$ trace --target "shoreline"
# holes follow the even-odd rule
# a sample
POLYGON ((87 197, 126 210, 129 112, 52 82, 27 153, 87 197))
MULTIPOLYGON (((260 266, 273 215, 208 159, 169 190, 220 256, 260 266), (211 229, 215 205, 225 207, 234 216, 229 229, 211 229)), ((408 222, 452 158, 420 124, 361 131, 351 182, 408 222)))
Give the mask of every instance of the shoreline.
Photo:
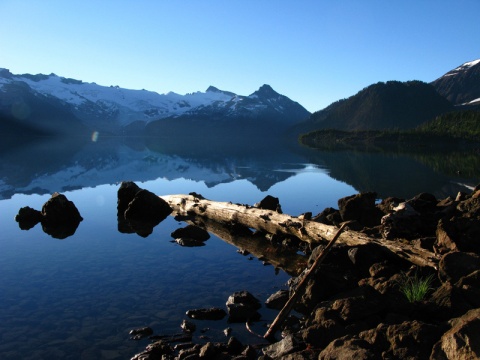
MULTIPOLYGON (((188 341, 176 343, 154 338, 144 351, 136 355, 131 359, 175 359, 198 358, 240 359, 327 359, 342 356, 352 358, 439 358, 452 359, 464 354, 478 358, 476 346, 454 342, 456 337, 467 337, 472 345, 480 343, 480 334, 471 331, 472 327, 480 325, 480 184, 469 193, 459 193, 456 198, 436 199, 433 195, 422 193, 409 200, 388 197, 376 205, 374 193, 357 194, 338 200, 339 209, 326 209, 311 220, 338 227, 344 221, 350 221, 349 228, 381 242, 402 243, 433 253, 438 259, 438 266, 418 266, 375 243, 353 246, 342 244, 335 245, 306 287, 294 309, 302 317, 290 316, 270 345, 241 344, 232 333, 225 342, 192 343, 188 341), (424 293, 417 289, 425 286, 424 293)), ((289 293, 281 292, 275 294, 275 308, 280 310, 294 291, 302 275, 289 280, 289 293)), ((299 241, 288 239, 289 247, 294 243, 308 257, 311 264, 323 246, 306 246, 299 241)), ((287 240, 272 236, 271 245, 280 249, 287 240)))

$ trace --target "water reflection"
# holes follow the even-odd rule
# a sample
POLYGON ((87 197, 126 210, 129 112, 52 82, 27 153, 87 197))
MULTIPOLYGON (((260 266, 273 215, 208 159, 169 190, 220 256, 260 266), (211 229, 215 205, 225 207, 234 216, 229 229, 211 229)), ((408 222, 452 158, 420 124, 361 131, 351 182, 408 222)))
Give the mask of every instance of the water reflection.
POLYGON ((244 179, 252 184, 261 191, 267 191, 295 175, 312 172, 322 172, 339 181, 349 184, 359 192, 376 191, 380 197, 393 196, 408 198, 422 192, 429 192, 441 198, 466 190, 466 186, 475 186, 480 178, 480 157, 478 153, 445 152, 416 154, 351 152, 345 151, 322 151, 303 148, 294 143, 277 140, 243 142, 239 140, 229 146, 211 139, 185 139, 174 141, 161 138, 111 138, 99 137, 96 142, 64 139, 35 139, 24 145, 1 150, 0 177, 0 198, 10 198, 14 193, 37 194, 50 194, 57 191, 62 192, 105 184, 115 184, 122 180, 147 181, 162 178, 173 180, 181 178, 204 182, 209 187, 244 179))
MULTIPOLYGON (((198 142, 189 147, 188 142, 162 144, 159 139, 107 139, 100 136, 96 142, 67 141, 33 141, 30 146, 2 147, 0 151, 0 210, 2 225, 0 261, 0 353, 3 359, 30 358, 103 358, 116 359, 129 358, 144 348, 146 344, 127 341, 130 329, 149 326, 157 332, 176 334, 187 309, 224 306, 229 294, 247 289, 258 299, 265 300, 278 289, 285 288, 286 281, 303 266, 304 259, 301 255, 273 249, 265 242, 251 239, 251 235, 232 235, 230 230, 202 222, 212 236, 204 247, 184 247, 172 242, 171 232, 185 225, 184 220, 169 216, 153 228, 146 238, 119 231, 117 196, 120 181, 131 180, 156 195, 199 193, 209 199, 254 205, 267 195, 278 197, 284 213, 295 215, 309 211, 317 214, 327 207, 336 207, 338 199, 360 191, 375 190, 381 196, 395 195, 409 197, 428 190, 439 197, 465 189, 461 184, 475 184, 476 172, 463 178, 461 174, 447 172, 413 156, 339 152, 321 152, 281 143, 250 144, 240 141, 231 148, 208 143, 210 154, 198 142), (63 193, 76 205, 84 220, 69 241, 55 241, 38 226, 22 232, 14 220, 19 208, 27 205, 39 210, 55 191, 63 193)), ((240 341, 252 342, 242 323, 237 327, 225 321, 209 325, 208 338, 224 337, 222 330, 229 326, 240 341)), ((262 319, 270 322, 276 314, 262 307, 262 319)), ((198 225, 199 219, 188 219, 198 225)))

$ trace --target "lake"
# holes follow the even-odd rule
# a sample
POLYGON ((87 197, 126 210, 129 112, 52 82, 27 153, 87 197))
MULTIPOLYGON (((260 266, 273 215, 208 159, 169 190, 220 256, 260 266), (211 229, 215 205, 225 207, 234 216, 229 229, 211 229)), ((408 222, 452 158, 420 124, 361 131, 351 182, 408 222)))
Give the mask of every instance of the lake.
MULTIPOLYGON (((214 306, 224 308, 227 297, 236 291, 248 290, 263 303, 274 292, 285 288, 290 275, 250 255, 241 255, 238 248, 213 235, 202 247, 182 247, 172 241, 171 231, 187 225, 170 217, 160 223, 147 238, 117 231, 117 192, 121 181, 134 181, 138 186, 159 195, 197 193, 208 199, 253 205, 268 195, 278 197, 284 213, 296 215, 309 211, 316 215, 327 207, 336 207, 339 198, 366 191, 377 191, 379 200, 390 195, 409 199, 420 192, 429 192, 440 198, 454 196, 460 191, 467 192, 480 181, 479 154, 449 153, 416 154, 316 151, 290 143, 273 143, 269 141, 237 141, 228 146, 205 139, 111 138, 101 136, 92 140, 78 139, 21 139, 0 147, 0 222, 2 229, 0 237, 0 359, 128 359, 148 345, 148 339, 137 341, 129 340, 129 330, 150 325, 156 334, 175 334, 181 332, 180 324, 187 310, 214 306), (26 206, 39 210, 54 192, 61 192, 74 202, 83 218, 74 235, 60 240, 45 234, 40 224, 27 231, 21 230, 14 218, 20 208, 26 206)), ((226 318, 220 321, 197 321, 196 341, 224 341, 223 329, 231 327, 235 336, 243 342, 260 341, 246 331, 244 324, 228 323, 226 318)), ((277 313, 262 307, 262 319, 255 326, 259 333, 264 333, 266 325, 277 313)))

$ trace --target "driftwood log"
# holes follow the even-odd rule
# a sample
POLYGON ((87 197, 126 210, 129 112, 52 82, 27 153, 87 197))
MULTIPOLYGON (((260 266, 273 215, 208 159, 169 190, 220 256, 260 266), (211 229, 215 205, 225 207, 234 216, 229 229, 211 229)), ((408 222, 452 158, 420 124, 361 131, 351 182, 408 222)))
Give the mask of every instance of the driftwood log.
MULTIPOLYGON (((297 217, 247 205, 234 204, 230 202, 216 202, 192 195, 167 195, 160 197, 171 206, 174 212, 180 215, 196 215, 208 218, 220 223, 233 224, 238 224, 261 231, 273 234, 280 234, 292 236, 309 243, 319 243, 333 238, 338 229, 337 227, 303 219, 297 217)), ((416 265, 431 267, 437 269, 439 258, 434 253, 427 250, 415 247, 406 242, 378 239, 372 238, 362 233, 349 230, 344 230, 336 243, 357 246, 367 244, 376 244, 385 248, 402 258, 416 265)))

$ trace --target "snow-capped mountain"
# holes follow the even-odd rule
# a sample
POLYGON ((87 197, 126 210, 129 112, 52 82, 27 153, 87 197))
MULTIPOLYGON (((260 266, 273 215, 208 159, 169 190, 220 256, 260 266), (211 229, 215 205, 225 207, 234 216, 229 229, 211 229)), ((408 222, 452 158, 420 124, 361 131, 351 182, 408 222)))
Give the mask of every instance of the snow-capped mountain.
MULTIPOLYGON (((238 118, 260 118, 266 115, 274 115, 280 120, 288 119, 291 123, 305 119, 310 114, 301 105, 274 91, 267 85, 262 86, 259 90, 248 96, 241 96, 227 91, 223 91, 211 86, 204 92, 196 92, 182 95, 171 92, 163 94, 145 90, 131 90, 113 86, 101 86, 94 83, 86 83, 78 80, 61 77, 54 74, 47 75, 13 74, 6 69, 0 69, 0 114, 23 120, 38 129, 38 118, 52 117, 52 112, 61 111, 64 118, 71 117, 70 122, 80 123, 91 130, 119 133, 121 129, 134 123, 144 125, 152 121, 168 118, 206 116, 238 118)), ((60 124, 55 124, 55 129, 60 124)))
POLYGON ((440 94, 456 105, 469 105, 480 104, 480 59, 467 62, 448 72, 439 78, 432 82, 432 84, 440 94))

